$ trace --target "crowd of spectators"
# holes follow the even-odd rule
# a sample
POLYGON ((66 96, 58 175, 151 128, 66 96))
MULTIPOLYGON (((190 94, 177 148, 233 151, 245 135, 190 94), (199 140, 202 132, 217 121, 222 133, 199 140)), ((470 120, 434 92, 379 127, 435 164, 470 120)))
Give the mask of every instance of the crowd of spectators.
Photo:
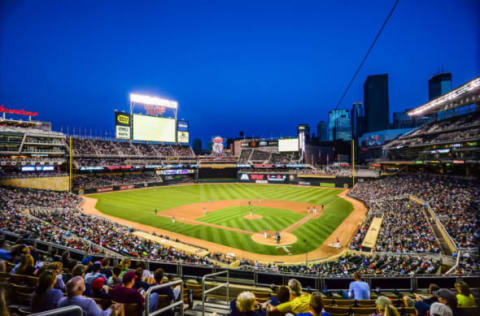
POLYGON ((95 188, 118 185, 126 185, 144 183, 157 183, 163 181, 161 177, 153 173, 124 173, 120 175, 112 175, 107 174, 101 175, 83 175, 79 174, 75 175, 73 183, 75 189, 84 189, 95 188))
POLYGON ((478 245, 480 240, 480 183, 476 180, 437 175, 417 174, 413 175, 398 175, 378 180, 359 183, 351 190, 349 194, 366 202, 367 205, 371 205, 376 201, 384 199, 408 195, 412 195, 423 200, 428 203, 458 247, 474 247, 478 245))
POLYGON ((386 145, 386 148, 396 148, 409 147, 417 145, 428 145, 436 143, 445 142, 463 141, 471 139, 478 139, 480 136, 480 115, 478 111, 477 112, 471 113, 461 116, 434 122, 425 125, 412 132, 404 134, 386 145))
POLYGON ((73 151, 76 156, 81 156, 96 157, 100 156, 123 157, 143 157, 147 158, 166 157, 196 157, 190 146, 153 144, 139 143, 135 143, 124 141, 116 141, 95 139, 79 138, 74 138, 72 144, 73 151))
POLYGON ((364 250, 362 246, 363 239, 367 232, 374 217, 382 218, 382 224, 376 242, 376 246, 371 250, 375 252, 394 252, 398 254, 405 253, 440 253, 440 247, 430 224, 425 215, 425 207, 406 199, 394 199, 379 201, 373 204, 367 217, 363 224, 359 228, 351 243, 350 248, 354 250, 364 250))
MULTIPOLYGON (((67 193, 50 191, 0 187, 0 194, 2 198, 0 206, 0 229, 22 235, 28 235, 29 238, 52 242, 60 245, 88 252, 103 253, 107 250, 126 256, 142 258, 167 262, 180 262, 198 264, 212 264, 208 257, 202 257, 180 251, 172 247, 168 248, 152 241, 143 239, 133 234, 129 227, 112 222, 106 219, 86 214, 78 209, 81 198, 75 195, 67 193)), ((160 238, 169 239, 169 236, 159 236, 160 238)))
POLYGON ((253 270, 277 273, 279 272, 291 274, 310 275, 316 275, 322 277, 344 277, 351 276, 354 272, 359 272, 365 275, 376 276, 374 275, 388 276, 432 274, 437 274, 442 261, 429 258, 428 256, 397 255, 393 256, 385 255, 363 255, 349 254, 335 260, 308 266, 302 265, 279 265, 255 263, 247 260, 242 260, 240 269, 252 271, 253 270))

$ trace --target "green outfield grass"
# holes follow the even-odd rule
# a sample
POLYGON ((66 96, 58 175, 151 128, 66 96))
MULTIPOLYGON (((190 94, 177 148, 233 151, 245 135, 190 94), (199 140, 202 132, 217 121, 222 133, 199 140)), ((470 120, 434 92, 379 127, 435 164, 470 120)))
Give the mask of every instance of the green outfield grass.
MULTIPOLYGON (((235 248, 262 254, 279 255, 286 254, 271 246, 261 245, 252 241, 249 235, 201 225, 194 225, 179 223, 172 223, 171 219, 154 215, 154 209, 164 210, 186 204, 219 200, 229 200, 250 199, 295 201, 316 204, 324 204, 327 208, 320 217, 310 220, 292 232, 297 236, 298 241, 290 247, 290 251, 296 254, 317 248, 351 212, 353 208, 351 204, 336 195, 342 191, 338 189, 298 186, 227 183, 228 184, 204 184, 181 186, 169 186, 127 191, 122 191, 88 195, 98 200, 96 208, 106 214, 213 242, 235 248), (304 238, 308 241, 306 249, 304 238)), ((242 229, 247 231, 280 230, 301 219, 304 215, 285 210, 255 207, 254 213, 265 217, 259 220, 246 220, 242 218, 249 213, 248 209, 240 207, 232 207, 210 213, 197 220, 209 223, 242 229)))
POLYGON ((305 215, 287 210, 254 206, 252 208, 254 214, 263 216, 263 219, 245 219, 244 216, 250 214, 250 209, 247 207, 238 206, 240 207, 231 207, 210 213, 203 217, 198 219, 198 221, 236 228, 252 232, 262 232, 265 230, 280 231, 298 221, 302 219, 305 215))

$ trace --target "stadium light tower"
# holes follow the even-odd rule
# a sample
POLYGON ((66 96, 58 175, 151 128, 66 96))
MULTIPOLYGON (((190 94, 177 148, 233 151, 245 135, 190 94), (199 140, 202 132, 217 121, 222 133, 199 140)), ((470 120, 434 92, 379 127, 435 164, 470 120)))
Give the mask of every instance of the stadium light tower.
POLYGON ((141 94, 132 93, 129 95, 130 99, 130 114, 134 113, 133 112, 133 108, 135 104, 140 104, 154 106, 158 106, 163 107, 170 108, 175 110, 175 120, 177 120, 178 102, 176 101, 166 99, 154 96, 143 95, 141 94))

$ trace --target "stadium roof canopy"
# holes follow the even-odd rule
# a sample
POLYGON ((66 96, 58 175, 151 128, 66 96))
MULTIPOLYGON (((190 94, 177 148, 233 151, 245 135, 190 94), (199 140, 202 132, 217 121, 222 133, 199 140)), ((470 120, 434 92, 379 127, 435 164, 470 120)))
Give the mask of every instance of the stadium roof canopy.
POLYGON ((480 76, 462 85, 446 94, 432 100, 422 105, 407 112, 408 116, 422 116, 459 107, 475 103, 480 103, 480 76))

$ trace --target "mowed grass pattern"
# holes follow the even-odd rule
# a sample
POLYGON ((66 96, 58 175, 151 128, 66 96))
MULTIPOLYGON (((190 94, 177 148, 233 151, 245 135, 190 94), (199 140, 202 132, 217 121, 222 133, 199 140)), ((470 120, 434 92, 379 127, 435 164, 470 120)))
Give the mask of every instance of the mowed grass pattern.
POLYGON ((262 219, 245 219, 244 216, 250 214, 250 208, 238 206, 240 207, 232 207, 212 212, 201 218, 197 219, 197 221, 225 226, 245 230, 251 232, 262 232, 265 230, 280 231, 298 221, 302 219, 305 215, 287 210, 254 206, 252 208, 253 214, 262 216, 262 219))
MULTIPOLYGON (((351 204, 336 195, 342 190, 310 187, 278 185, 230 184, 204 184, 180 186, 170 186, 88 195, 99 200, 96 207, 103 213, 174 232, 231 247, 261 254, 278 255, 284 255, 274 246, 268 246, 255 243, 248 234, 239 233, 201 225, 193 225, 176 222, 172 223, 171 219, 154 215, 154 209, 160 211, 186 204, 219 200, 237 200, 241 199, 262 200, 276 200, 295 201, 323 205, 327 208, 320 217, 309 221, 293 231, 299 240, 289 249, 293 253, 302 253, 317 248, 351 212, 353 208, 351 204), (309 242, 305 245, 304 238, 309 242)), ((277 215, 279 223, 284 221, 283 217, 277 215)), ((224 218, 225 222, 228 222, 228 218, 224 218)))

